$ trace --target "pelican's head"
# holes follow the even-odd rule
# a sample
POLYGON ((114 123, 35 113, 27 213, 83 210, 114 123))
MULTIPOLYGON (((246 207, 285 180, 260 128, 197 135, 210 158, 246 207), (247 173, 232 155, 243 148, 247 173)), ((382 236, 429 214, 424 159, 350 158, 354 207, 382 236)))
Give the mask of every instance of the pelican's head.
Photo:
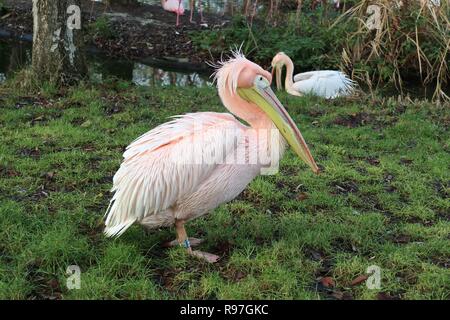
POLYGON ((281 76, 283 67, 291 60, 284 52, 280 52, 276 54, 272 60, 271 64, 272 70, 272 77, 275 72, 276 72, 276 79, 277 89, 280 90, 282 89, 282 85, 281 76))
POLYGON ((232 112, 237 115, 259 114, 263 113, 270 118, 286 140, 296 153, 316 173, 320 172, 301 133, 288 113, 271 88, 272 75, 268 72, 264 70, 258 65, 248 60, 240 53, 235 53, 233 58, 220 64, 215 74, 215 78, 217 83, 219 94, 225 106, 232 112))
POLYGON ((272 68, 281 67, 283 67, 290 59, 284 52, 280 52, 276 54, 272 60, 271 64, 272 68))

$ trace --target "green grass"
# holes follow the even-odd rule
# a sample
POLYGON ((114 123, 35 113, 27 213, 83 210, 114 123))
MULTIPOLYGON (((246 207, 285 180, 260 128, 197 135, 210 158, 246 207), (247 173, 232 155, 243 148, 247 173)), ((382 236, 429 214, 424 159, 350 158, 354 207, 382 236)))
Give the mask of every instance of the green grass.
POLYGON ((280 97, 299 126, 324 172, 317 177, 289 151, 284 158, 278 175, 257 177, 234 202, 223 205, 207 216, 189 223, 189 235, 207 239, 200 249, 222 255, 220 262, 213 265, 188 257, 181 248, 161 249, 159 243, 174 238, 174 230, 162 229, 147 233, 139 226, 133 227, 118 240, 107 239, 102 234, 102 219, 109 200, 112 177, 120 164, 123 148, 135 138, 173 115, 189 112, 224 110, 213 88, 164 88, 152 89, 136 88, 126 83, 113 81, 96 87, 85 85, 55 95, 51 89, 36 97, 27 97, 6 86, 0 90, 0 298, 131 299, 222 299, 231 298, 254 299, 339 299, 344 298, 367 299, 393 298, 412 299, 450 299, 450 163, 449 108, 422 102, 409 103, 390 100, 339 100, 331 102, 315 98, 280 97), (351 282, 364 273, 370 264, 381 267, 381 289, 369 290, 364 283, 352 287, 351 282), (81 268, 81 290, 68 290, 66 286, 66 267, 74 264, 81 268), (320 277, 333 277, 335 288, 326 288, 321 284, 320 277))

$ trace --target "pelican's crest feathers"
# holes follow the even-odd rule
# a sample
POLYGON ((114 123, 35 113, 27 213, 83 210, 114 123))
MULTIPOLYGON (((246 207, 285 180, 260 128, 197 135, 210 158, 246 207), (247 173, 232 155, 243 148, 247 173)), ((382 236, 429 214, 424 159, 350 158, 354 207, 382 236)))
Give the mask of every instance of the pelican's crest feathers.
POLYGON ((247 66, 250 61, 246 59, 240 48, 237 48, 231 52, 231 56, 228 60, 224 61, 223 59, 219 61, 215 64, 210 64, 216 69, 213 75, 213 80, 217 83, 217 87, 219 91, 227 90, 233 94, 236 94, 238 83, 239 76, 242 70, 247 66))

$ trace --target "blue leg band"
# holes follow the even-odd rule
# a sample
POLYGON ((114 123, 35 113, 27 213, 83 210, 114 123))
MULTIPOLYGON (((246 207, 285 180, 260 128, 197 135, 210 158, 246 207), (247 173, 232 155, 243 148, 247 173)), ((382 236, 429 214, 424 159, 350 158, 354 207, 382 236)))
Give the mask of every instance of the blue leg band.
POLYGON ((191 245, 188 238, 184 240, 181 244, 181 246, 182 246, 187 249, 191 247, 191 245))

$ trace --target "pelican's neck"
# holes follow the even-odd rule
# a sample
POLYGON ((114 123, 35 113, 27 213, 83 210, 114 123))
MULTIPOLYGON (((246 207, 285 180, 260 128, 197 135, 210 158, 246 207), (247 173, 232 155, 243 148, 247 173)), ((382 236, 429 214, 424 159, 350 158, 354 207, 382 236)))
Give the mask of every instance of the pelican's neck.
POLYGON ((219 95, 221 98, 224 105, 232 114, 248 123, 253 129, 271 129, 274 125, 271 119, 255 104, 247 101, 241 98, 237 93, 233 94, 225 89, 223 90, 219 90, 219 95))
POLYGON ((293 81, 294 65, 291 59, 287 57, 284 59, 284 63, 286 67, 286 71, 285 86, 286 91, 291 91, 293 88, 293 81))
MULTIPOLYGON (((285 140, 271 119, 255 104, 242 99, 238 94, 232 94, 227 90, 219 90, 219 94, 225 107, 235 116, 247 122, 250 126, 252 130, 256 130, 265 129, 267 133, 271 135, 273 128, 277 130, 279 138, 277 146, 278 150, 278 159, 280 159, 286 148, 287 144, 285 140)), ((262 140, 266 139, 267 155, 272 155, 272 141, 270 136, 263 136, 258 135, 262 140)), ((264 141, 262 144, 258 142, 258 146, 264 146, 264 141)))
MULTIPOLYGON (((292 95, 298 96, 302 96, 301 92, 294 88, 293 77, 294 69, 294 65, 292 61, 289 57, 285 56, 281 58, 282 63, 281 68, 286 65, 286 69, 285 88, 286 92, 292 95)), ((280 70, 279 75, 277 72, 277 78, 278 80, 278 74, 280 78, 281 78, 281 72, 280 70)))

